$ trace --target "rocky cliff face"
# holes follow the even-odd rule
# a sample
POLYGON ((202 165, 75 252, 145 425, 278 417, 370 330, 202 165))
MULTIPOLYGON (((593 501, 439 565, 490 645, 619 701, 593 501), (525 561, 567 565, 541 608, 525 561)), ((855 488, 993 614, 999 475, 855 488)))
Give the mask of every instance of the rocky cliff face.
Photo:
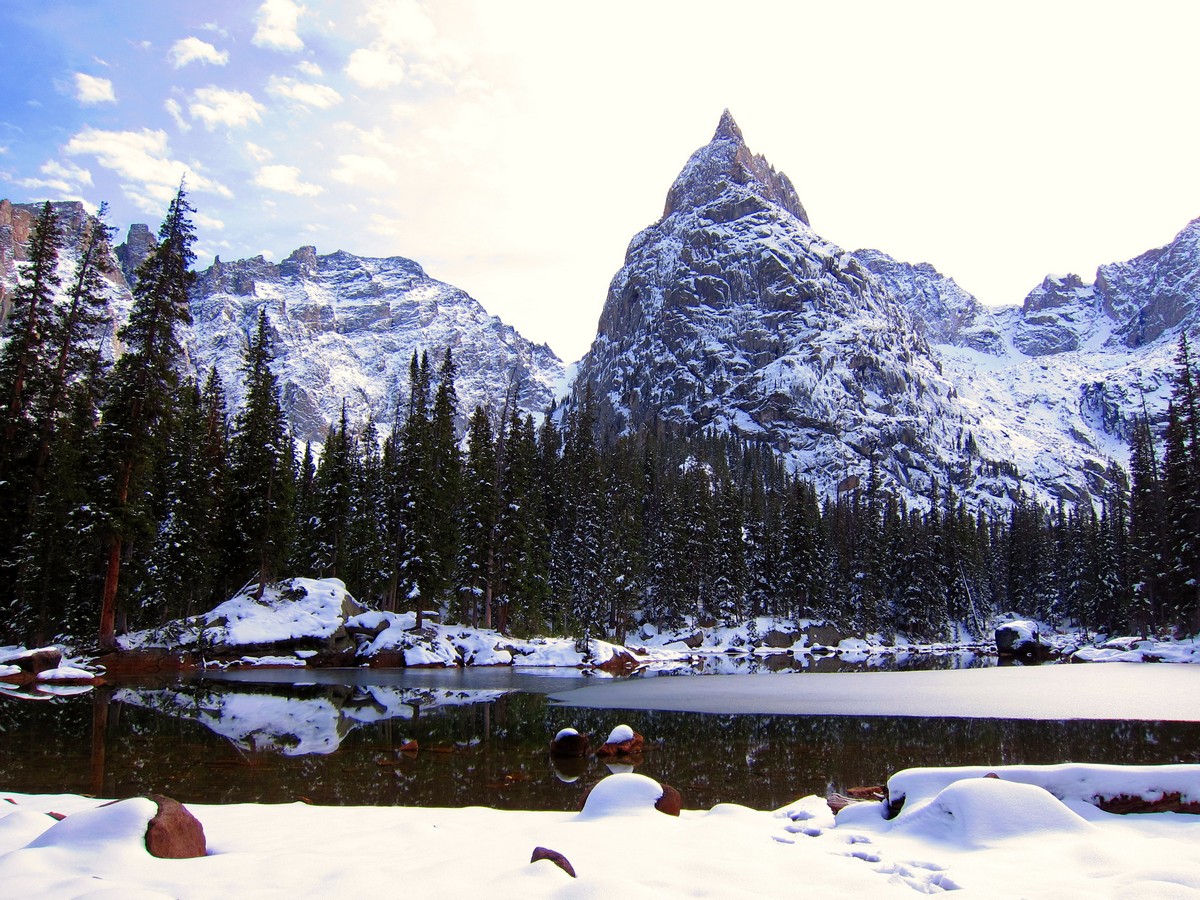
POLYGON ((1196 322, 1196 298, 1200 293, 1200 226, 1193 222, 1172 245, 1123 264, 1102 267, 1093 286, 1076 277, 1049 278, 1018 308, 991 310, 928 264, 908 264, 873 250, 846 252, 818 236, 789 181, 746 148, 741 132, 726 112, 711 142, 693 155, 670 190, 663 219, 633 238, 624 265, 611 282, 596 341, 581 364, 572 402, 592 396, 604 427, 617 433, 665 421, 692 430, 715 426, 773 446, 828 493, 876 460, 887 489, 920 503, 934 479, 978 504, 1003 507, 1024 490, 1048 500, 1102 497, 1111 460, 1123 460, 1126 424, 1145 397, 1152 412, 1166 403, 1174 337, 1180 325, 1196 322))
MULTIPOLYGON (((710 143, 694 154, 670 191, 664 218, 632 239, 624 265, 612 281, 596 340, 581 365, 573 396, 580 403, 590 391, 603 426, 613 433, 665 421, 692 430, 713 427, 771 444, 800 471, 828 489, 865 469, 873 455, 891 488, 909 497, 928 496, 932 481, 969 467, 963 452, 972 423, 955 403, 955 393, 911 311, 892 294, 890 282, 870 269, 884 259, 850 254, 816 235, 789 182, 746 148, 740 131, 726 113, 710 143)), ((930 304, 969 306, 966 297, 929 290, 930 304)), ((1004 496, 1009 486, 990 482, 989 488, 1004 496)))
POLYGON ((229 389, 231 405, 241 401, 239 369, 246 341, 264 307, 275 338, 276 364, 286 408, 299 437, 322 441, 328 423, 337 421, 344 401, 352 421, 364 421, 369 414, 384 428, 391 425, 397 403, 408 396, 408 366, 413 352, 427 352, 435 369, 446 349, 451 350, 457 369, 456 385, 463 422, 477 404, 499 412, 510 397, 523 412, 544 412, 564 379, 564 365, 546 345, 533 345, 459 289, 430 278, 416 262, 399 257, 373 260, 342 251, 319 256, 312 246, 300 248, 276 266, 260 257, 232 262, 217 261, 200 275, 192 296, 193 325, 186 346, 193 367, 201 373, 214 363, 229 389))
MULTIPOLYGON (((261 309, 265 309, 275 338, 276 362, 285 408, 299 438, 322 441, 329 423, 338 421, 344 401, 352 421, 362 422, 372 415, 384 431, 391 425, 397 401, 407 397, 409 360, 414 352, 427 352, 435 369, 447 348, 452 352, 457 368, 456 385, 463 422, 477 404, 499 412, 510 402, 529 414, 543 412, 566 382, 563 364, 547 346, 532 344, 459 289, 430 278, 417 263, 403 258, 369 259, 342 252, 319 256, 313 247, 302 247, 278 265, 259 258, 215 263, 200 273, 191 296, 192 325, 183 336, 187 370, 201 379, 214 364, 225 382, 231 413, 242 400, 241 369, 244 351, 261 309)), ((119 351, 114 335, 129 313, 135 271, 155 245, 154 235, 145 225, 132 225, 124 242, 114 249, 110 322, 106 339, 110 355, 119 351)), ((39 205, 0 201, 0 290, 12 288, 39 205)), ((60 262, 64 275, 70 272, 85 212, 80 203, 54 204, 68 235, 60 262)))

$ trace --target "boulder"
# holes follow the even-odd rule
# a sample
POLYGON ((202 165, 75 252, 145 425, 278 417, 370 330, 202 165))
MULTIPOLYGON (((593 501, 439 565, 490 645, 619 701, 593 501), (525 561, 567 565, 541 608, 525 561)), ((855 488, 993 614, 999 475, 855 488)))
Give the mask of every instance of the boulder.
POLYGON ((655 808, 666 814, 678 817, 680 815, 682 802, 681 796, 677 790, 671 786, 664 784, 662 786, 663 792, 662 796, 655 802, 655 808))
POLYGON ((782 649, 790 647, 795 643, 797 635, 791 632, 783 631, 776 629, 772 629, 764 634, 760 641, 760 646, 776 649, 782 649))
POLYGON ((193 654, 162 649, 148 649, 146 650, 126 650, 108 654, 98 659, 97 663, 104 668, 107 675, 121 677, 166 674, 172 674, 193 669, 199 667, 199 661, 193 654))
POLYGON ((1154 800, 1142 796, 1120 795, 1109 797, 1096 797, 1094 803, 1103 811, 1116 814, 1134 814, 1167 812, 1200 815, 1200 800, 1186 799, 1180 791, 1164 792, 1154 800))
POLYGON ((552 757, 586 757, 590 750, 590 743, 587 735, 581 734, 573 728, 564 728, 557 733, 550 743, 549 752, 552 757))
POLYGON ((206 840, 202 824, 179 802, 161 795, 148 795, 158 805, 158 811, 148 824, 145 839, 147 851, 154 857, 167 859, 187 859, 207 856, 206 840))
POLYGON ((627 674, 637 669, 640 663, 633 654, 623 648, 615 650, 609 658, 603 662, 595 665, 594 668, 614 674, 627 674))
POLYGON ((644 748, 644 737, 634 731, 628 725, 618 725, 610 734, 604 745, 597 749, 596 753, 597 757, 628 756, 641 754, 644 748))
POLYGON ((648 777, 631 773, 612 774, 595 784, 584 793, 581 804, 581 816, 592 817, 647 812, 651 807, 664 814, 679 817, 682 805, 681 796, 675 788, 660 783, 648 777))
POLYGON ((5 660, 6 663, 16 666, 24 672, 31 675, 36 675, 42 672, 55 669, 60 666, 62 657, 61 651, 55 647, 45 647, 24 652, 5 660))
POLYGON ((998 625, 995 630, 995 641, 998 654, 1002 656, 1027 656, 1036 655, 1040 647, 1039 629, 1036 623, 1026 620, 1012 620, 998 625))
POLYGON ((831 625, 816 625, 807 627, 806 632, 810 646, 818 645, 828 647, 836 647, 847 635, 831 625))

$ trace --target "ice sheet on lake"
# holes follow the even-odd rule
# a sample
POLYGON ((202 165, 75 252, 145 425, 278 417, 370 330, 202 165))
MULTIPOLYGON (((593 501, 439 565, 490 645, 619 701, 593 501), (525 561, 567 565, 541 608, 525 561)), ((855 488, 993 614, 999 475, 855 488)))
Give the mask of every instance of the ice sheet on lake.
POLYGON ((1114 663, 1109 665, 1070 665, 842 674, 778 674, 639 679, 606 682, 550 695, 551 700, 576 707, 718 713, 814 715, 915 716, 1029 719, 1110 719, 1200 721, 1200 667, 1114 663))

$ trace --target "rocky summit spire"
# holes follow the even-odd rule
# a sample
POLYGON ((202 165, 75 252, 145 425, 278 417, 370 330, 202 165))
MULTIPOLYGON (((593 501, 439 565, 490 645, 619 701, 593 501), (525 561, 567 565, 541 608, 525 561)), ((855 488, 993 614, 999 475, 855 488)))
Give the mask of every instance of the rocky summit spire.
POLYGON ((763 157, 752 154, 746 145, 742 132, 727 108, 723 113, 711 141, 693 154, 669 191, 664 212, 664 218, 678 211, 707 207, 719 201, 737 200, 738 208, 744 208, 744 201, 759 201, 775 205, 785 210, 807 225, 809 221, 805 210, 787 176, 777 172, 763 157))
POLYGON ((744 137, 739 127, 733 117, 728 108, 723 111, 716 131, 713 137, 712 141, 732 141, 744 145, 744 137))

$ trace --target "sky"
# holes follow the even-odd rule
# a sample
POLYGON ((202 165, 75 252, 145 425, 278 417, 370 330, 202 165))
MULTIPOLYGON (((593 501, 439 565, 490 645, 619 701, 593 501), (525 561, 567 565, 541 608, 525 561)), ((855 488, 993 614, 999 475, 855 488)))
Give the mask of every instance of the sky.
POLYGON ((824 2, 609 0, 602 4, 552 0, 49 0, 0 6, 0 195, 16 202, 68 199, 110 203, 110 224, 159 223, 182 176, 196 210, 198 265, 259 255, 278 261, 299 247, 416 259, 431 276, 463 288, 494 314, 571 362, 590 346, 610 281, 635 233, 659 219, 668 188, 692 152, 711 138, 723 109, 730 108, 752 149, 790 176, 818 234, 847 248, 873 247, 910 262, 929 262, 988 304, 1017 304, 1048 273, 1078 272, 1090 280, 1097 266, 1162 246, 1200 212, 1200 119, 1195 112, 1195 35, 1200 33, 1200 5, 1177 2, 824 2))

